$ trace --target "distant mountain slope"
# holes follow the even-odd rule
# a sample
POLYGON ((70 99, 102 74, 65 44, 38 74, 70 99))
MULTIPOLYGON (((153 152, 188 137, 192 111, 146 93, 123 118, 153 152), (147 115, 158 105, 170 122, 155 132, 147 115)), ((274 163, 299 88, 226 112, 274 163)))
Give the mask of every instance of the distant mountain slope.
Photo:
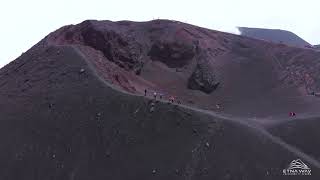
POLYGON ((282 30, 276 29, 272 29, 252 28, 244 27, 240 27, 238 28, 242 35, 258 39, 275 42, 277 43, 281 42, 288 45, 300 47, 310 46, 310 43, 309 43, 301 38, 297 35, 289 31, 282 30))

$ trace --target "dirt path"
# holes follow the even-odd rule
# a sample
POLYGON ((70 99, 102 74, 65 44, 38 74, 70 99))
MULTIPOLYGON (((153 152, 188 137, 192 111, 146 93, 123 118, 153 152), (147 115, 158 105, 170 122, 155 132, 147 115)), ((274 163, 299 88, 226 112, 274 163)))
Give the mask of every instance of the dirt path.
MULTIPOLYGON (((286 149, 290 152, 294 154, 298 157, 302 159, 316 167, 320 169, 320 162, 315 159, 307 154, 285 142, 279 138, 269 133, 262 125, 262 123, 266 121, 266 119, 262 119, 246 118, 233 117, 229 115, 223 115, 212 111, 200 109, 194 107, 183 105, 179 104, 181 105, 176 105, 178 106, 187 109, 203 113, 222 120, 229 121, 230 121, 241 124, 249 128, 251 128, 262 134, 276 144, 277 144, 286 149)), ((84 61, 85 61, 90 69, 97 77, 99 79, 105 84, 109 87, 117 91, 119 91, 123 93, 135 96, 142 97, 150 99, 154 99, 151 97, 145 97, 142 95, 135 94, 127 92, 119 88, 114 86, 108 82, 103 79, 96 70, 91 62, 88 62, 87 58, 82 53, 80 50, 78 50, 76 46, 72 46, 76 52, 78 52, 80 56, 82 56, 84 61)), ((167 103, 169 101, 161 100, 159 101, 167 103)), ((305 118, 303 117, 298 117, 301 118, 305 118)))
POLYGON ((320 169, 320 162, 315 159, 312 157, 304 153, 298 149, 285 142, 279 138, 271 134, 262 127, 256 123, 252 121, 247 121, 246 119, 242 118, 231 118, 229 117, 227 118, 223 116, 210 111, 199 109, 182 105, 182 107, 196 111, 211 115, 211 116, 216 117, 223 120, 236 122, 246 126, 254 129, 261 133, 267 137, 275 143, 286 149, 290 152, 307 161, 307 162, 320 169))

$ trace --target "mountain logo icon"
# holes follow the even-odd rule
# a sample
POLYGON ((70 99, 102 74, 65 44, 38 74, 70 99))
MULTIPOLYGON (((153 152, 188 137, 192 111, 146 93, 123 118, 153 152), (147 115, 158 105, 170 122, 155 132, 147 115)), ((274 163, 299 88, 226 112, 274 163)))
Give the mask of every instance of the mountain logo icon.
POLYGON ((311 175, 311 170, 301 159, 297 159, 292 161, 291 162, 288 167, 287 169, 283 169, 283 175, 311 175))
POLYGON ((293 160, 289 165, 288 169, 305 169, 303 170, 311 169, 303 162, 301 161, 303 160, 298 159, 297 160, 293 160))

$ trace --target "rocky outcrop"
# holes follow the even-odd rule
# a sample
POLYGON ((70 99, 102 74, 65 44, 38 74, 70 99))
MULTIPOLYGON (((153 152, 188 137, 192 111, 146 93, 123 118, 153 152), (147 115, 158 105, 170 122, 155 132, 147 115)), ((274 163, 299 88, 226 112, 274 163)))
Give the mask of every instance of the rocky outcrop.
POLYGON ((139 62, 140 49, 137 44, 129 44, 130 40, 125 39, 123 37, 112 31, 100 31, 91 27, 90 27, 82 32, 83 39, 85 44, 97 50, 100 50, 110 61, 114 62, 119 66, 128 70, 140 71, 141 66, 142 62, 139 62))
POLYGON ((195 68, 188 81, 188 88, 194 90, 199 90, 203 92, 208 94, 215 90, 219 85, 220 83, 216 74, 212 70, 214 69, 210 67, 209 61, 210 57, 205 51, 203 51, 197 46, 196 50, 198 55, 197 60, 197 64, 195 68))
POLYGON ((126 70, 134 70, 138 75, 143 66, 142 57, 142 48, 140 44, 135 40, 135 37, 129 36, 124 33, 119 32, 115 29, 108 26, 106 27, 100 27, 98 21, 85 21, 78 25, 74 25, 66 26, 49 35, 46 39, 49 44, 55 44, 62 45, 66 44, 73 45, 80 45, 92 48, 95 50, 102 52, 105 57, 110 61, 116 64, 120 67, 126 70))
POLYGON ((187 86, 190 89, 195 90, 199 90, 203 92, 208 94, 212 92, 219 86, 220 82, 218 77, 213 70, 214 68, 211 67, 210 63, 210 59, 212 59, 208 52, 200 48, 199 43, 200 42, 195 42, 195 50, 197 55, 196 60, 197 60, 197 64, 193 72, 189 78, 187 86))
POLYGON ((175 68, 184 66, 194 58, 195 54, 195 50, 194 46, 185 43, 173 42, 166 42, 156 41, 152 46, 148 54, 152 60, 160 61, 167 65, 168 67, 175 68))
POLYGON ((202 64, 198 64, 195 69, 188 81, 188 88, 194 90, 199 90, 208 94, 212 92, 219 86, 220 82, 215 74, 212 72, 210 70, 206 65, 202 64))

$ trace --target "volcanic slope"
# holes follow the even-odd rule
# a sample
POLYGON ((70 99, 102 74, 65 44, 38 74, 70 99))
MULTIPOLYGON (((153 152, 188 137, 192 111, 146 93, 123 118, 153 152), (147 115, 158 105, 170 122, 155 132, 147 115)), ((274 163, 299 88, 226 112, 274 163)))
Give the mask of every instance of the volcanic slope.
MULTIPOLYGON (((218 118, 202 111, 196 111, 159 101, 155 102, 147 98, 126 93, 104 81, 103 77, 99 76, 94 68, 94 63, 87 59, 77 46, 36 46, 0 70, 0 81, 1 87, 0 100, 0 133, 0 179, 20 180, 51 179, 75 179, 79 180, 90 179, 94 180, 105 179, 245 179, 290 179, 282 175, 282 171, 293 159, 300 158, 308 163, 298 151, 291 151, 255 127, 234 121, 218 118), (156 108, 151 112, 152 102, 156 108)), ((317 170, 318 163, 310 161, 309 166, 313 169, 311 179, 318 179, 317 170)))
POLYGON ((296 147, 298 147, 306 153, 310 155, 311 155, 317 159, 320 159, 320 152, 319 154, 320 145, 319 141, 315 141, 314 138, 316 137, 320 137, 320 134, 318 129, 319 119, 318 117, 306 117, 302 118, 296 118, 293 120, 282 121, 275 125, 271 126, 268 130, 269 132, 278 137, 279 137, 286 142, 296 147))
POLYGON ((77 25, 71 25, 63 27, 52 33, 40 42, 37 46, 58 45, 77 45, 88 59, 92 59, 100 75, 107 81, 131 93, 142 94, 144 90, 162 92, 167 98, 173 94, 185 104, 230 114, 253 117, 283 116, 294 110, 297 114, 306 113, 315 113, 320 104, 318 99, 309 97, 308 94, 319 91, 320 83, 320 74, 318 70, 320 66, 320 52, 309 49, 305 49, 270 43, 263 41, 206 29, 175 21, 165 20, 158 20, 147 22, 138 22, 122 21, 118 22, 89 20, 77 25))
POLYGON ((242 35, 263 40, 270 41, 277 43, 283 43, 291 46, 302 47, 302 48, 307 47, 311 47, 311 44, 306 41, 297 35, 289 31, 282 30, 278 29, 270 29, 256 28, 240 27, 238 28, 242 35))

